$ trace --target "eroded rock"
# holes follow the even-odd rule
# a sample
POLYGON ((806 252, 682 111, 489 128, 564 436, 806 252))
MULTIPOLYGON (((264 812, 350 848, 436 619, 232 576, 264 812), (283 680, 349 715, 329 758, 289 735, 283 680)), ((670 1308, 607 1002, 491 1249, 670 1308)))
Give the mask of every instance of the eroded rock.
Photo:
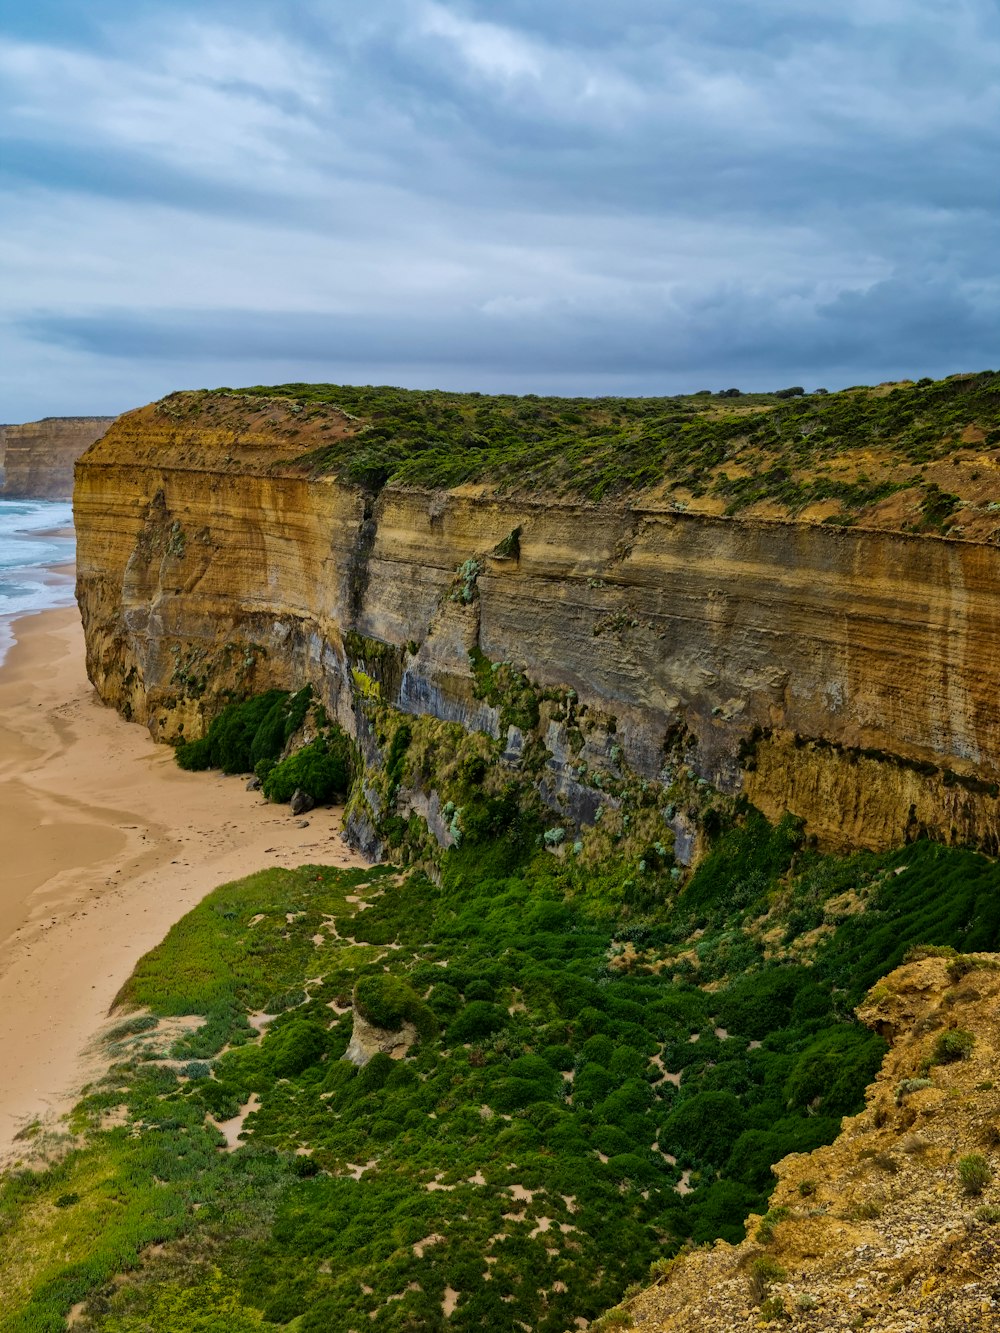
POLYGON ((359 1067, 363 1067, 377 1054, 381 1052, 395 1059, 403 1058, 419 1038, 413 1023, 405 1022, 397 1032, 373 1026, 355 1007, 353 1015, 353 1029, 351 1039, 344 1058, 359 1067))

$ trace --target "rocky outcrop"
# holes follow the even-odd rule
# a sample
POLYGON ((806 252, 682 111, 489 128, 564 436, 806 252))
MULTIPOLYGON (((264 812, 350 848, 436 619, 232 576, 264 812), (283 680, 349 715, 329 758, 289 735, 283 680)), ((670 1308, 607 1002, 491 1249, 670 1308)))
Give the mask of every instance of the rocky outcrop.
POLYGON ((0 498, 68 499, 72 495, 74 466, 83 451, 103 434, 114 421, 114 417, 70 417, 66 418, 47 418, 24 425, 0 425, 0 498))
MULTIPOLYGON (((594 774, 624 772, 669 786, 679 773, 727 793, 743 792, 769 815, 791 809, 824 845, 888 846, 922 835, 995 849, 1000 845, 1000 701, 994 679, 1000 648, 1000 549, 989 543, 934 536, 677 512, 667 499, 597 504, 540 496, 499 495, 471 485, 443 493, 391 485, 376 495, 314 472, 318 446, 357 427, 333 407, 302 420, 298 403, 217 394, 174 397, 125 415, 84 455, 77 467, 78 595, 86 631, 88 669, 101 697, 163 738, 195 735, 226 693, 312 683, 327 710, 357 735, 370 762, 379 758, 358 703, 367 690, 402 710, 504 735, 508 761, 515 764, 524 736, 473 675, 469 652, 513 665, 541 688, 561 687, 577 711, 602 725, 575 731, 563 708, 546 723, 544 780, 552 803, 583 824, 596 813, 594 774)), ((686 799, 670 816, 691 847, 694 806, 686 799)))
POLYGON ((383 1053, 395 1059, 403 1058, 419 1038, 413 1023, 404 1022, 399 1029, 394 1031, 377 1027, 367 1020, 355 1006, 352 1019, 352 1034, 350 1042, 343 1058, 360 1068, 366 1065, 376 1054, 383 1053))
POLYGON ((991 1331, 1000 1325, 1000 1188, 994 1178, 1000 1166, 1000 1089, 994 1084, 1000 1041, 1000 960, 987 954, 956 958, 931 957, 899 967, 871 993, 858 1015, 893 1043, 861 1114, 845 1120, 838 1140, 811 1153, 791 1155, 772 1168, 779 1179, 766 1216, 749 1218, 747 1241, 736 1247, 720 1242, 667 1263, 655 1285, 628 1303, 617 1319, 649 1333, 732 1333, 768 1322, 793 1330, 869 1329, 874 1333, 909 1333, 916 1330, 991 1331))

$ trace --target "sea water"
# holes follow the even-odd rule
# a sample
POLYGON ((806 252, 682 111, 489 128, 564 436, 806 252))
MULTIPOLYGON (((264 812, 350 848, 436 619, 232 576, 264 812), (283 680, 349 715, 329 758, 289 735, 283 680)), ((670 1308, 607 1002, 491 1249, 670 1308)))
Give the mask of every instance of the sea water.
POLYGON ((17 617, 37 611, 72 604, 74 596, 73 578, 66 574, 57 572, 51 567, 72 563, 75 553, 75 541, 72 535, 57 535, 72 528, 72 505, 66 501, 0 500, 0 662, 12 642, 11 623, 17 617))

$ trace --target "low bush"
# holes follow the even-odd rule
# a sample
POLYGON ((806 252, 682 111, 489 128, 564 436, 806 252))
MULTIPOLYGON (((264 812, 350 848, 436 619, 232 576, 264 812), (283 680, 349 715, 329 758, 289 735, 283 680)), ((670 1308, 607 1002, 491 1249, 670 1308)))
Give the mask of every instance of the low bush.
POLYGON ((986 1159, 981 1154, 968 1154, 959 1159, 957 1170, 960 1185, 965 1195, 976 1196, 980 1195, 993 1178, 993 1172, 986 1159))
POLYGON ((759 1305, 766 1299, 771 1285, 775 1282, 784 1281, 787 1276, 786 1270, 774 1259, 767 1255, 759 1255, 751 1260, 748 1267, 748 1274, 752 1299, 759 1305))
POLYGON ((762 1040, 772 1032, 788 1026, 797 993, 810 979, 806 968, 786 965, 773 967, 741 978, 720 995, 718 1010, 719 1022, 732 1034, 754 1040, 762 1040))
POLYGON ((686 1097, 665 1120, 660 1135, 661 1147, 670 1150, 676 1145, 682 1144, 697 1157, 722 1166, 729 1157, 735 1140, 744 1122, 743 1108, 738 1098, 727 1092, 705 1092, 686 1097))
POLYGON ((782 1298, 778 1296, 769 1296, 760 1304, 760 1318, 763 1323, 772 1323, 778 1321, 784 1322, 789 1321, 791 1317, 788 1312, 782 1298))
POLYGON ((756 1230, 755 1238, 761 1245, 769 1245, 773 1241, 777 1226, 791 1216, 791 1210, 786 1207, 771 1208, 762 1218, 756 1230))
POLYGON ((500 1031, 507 1023, 507 1013, 497 1005, 481 1000, 476 1000, 467 1004, 456 1016, 447 1030, 447 1041, 450 1046, 479 1040, 500 1031))
POLYGON ((934 1086, 933 1080, 925 1077, 912 1077, 900 1081, 896 1086, 895 1093, 895 1101, 897 1106, 901 1105, 907 1096, 934 1086))
POLYGON ((182 768, 195 770, 218 768, 228 774, 250 773, 259 761, 277 759, 288 740, 302 724, 311 698, 311 688, 307 687, 294 695, 282 690, 272 690, 245 700, 231 702, 212 720, 204 737, 196 741, 180 743, 176 749, 176 760, 182 768))
POLYGON ((354 987, 353 1002, 357 1011, 376 1027, 392 1032, 399 1031, 406 1022, 412 1023, 423 1040, 431 1039, 437 1031, 437 1021, 433 1011, 418 995, 404 978, 385 973, 376 973, 361 978, 354 987))
POLYGON ((975 1044, 975 1035, 962 1029, 953 1029, 939 1034, 935 1041, 930 1058, 930 1064, 943 1064, 957 1062, 968 1058, 975 1044))
POLYGON ((293 1017, 289 1020, 273 1025, 266 1035, 261 1051, 277 1078, 292 1078, 323 1058, 328 1048, 328 1030, 315 1019, 293 1017))
POLYGON ((289 801, 296 790, 301 789, 318 803, 344 800, 351 785, 351 757, 350 744, 345 734, 338 728, 331 728, 327 733, 296 751, 270 768, 262 780, 262 789, 268 800, 281 803, 289 801))
POLYGON ((841 1115, 849 1113, 856 1103, 858 1087, 867 1085, 876 1075, 886 1050, 886 1043, 876 1035, 855 1025, 841 1024, 819 1034, 807 1044, 797 1058, 785 1083, 784 1096, 789 1107, 822 1111, 823 1115, 841 1115))

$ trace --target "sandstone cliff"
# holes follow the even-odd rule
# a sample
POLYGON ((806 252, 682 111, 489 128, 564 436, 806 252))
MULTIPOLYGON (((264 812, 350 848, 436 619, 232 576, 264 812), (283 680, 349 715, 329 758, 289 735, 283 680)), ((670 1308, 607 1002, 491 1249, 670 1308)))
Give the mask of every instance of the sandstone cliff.
POLYGON ((996 955, 975 955, 949 959, 934 957, 901 966, 873 990, 858 1015, 893 1043, 877 1080, 868 1090, 865 1111, 845 1120, 839 1139, 811 1153, 789 1156, 772 1168, 779 1179, 766 1217, 749 1219, 747 1240, 735 1248, 723 1242, 668 1263, 655 1285, 632 1300, 608 1323, 660 1333, 732 1333, 768 1322, 794 1330, 868 1329, 880 1333, 930 1329, 959 1333, 996 1329, 1000 1320, 999 1189, 992 1176, 1000 1165, 1000 1092, 994 1083, 1000 1034, 997 1017, 1000 981, 996 955))
POLYGON ((0 426, 0 498, 68 499, 72 495, 74 464, 84 450, 103 434, 113 422, 113 417, 69 417, 65 418, 48 418, 26 424, 0 426))
MULTIPOLYGON (((654 491, 602 504, 464 484, 446 491, 395 483, 374 490, 316 473, 317 448, 355 443, 358 418, 335 407, 307 410, 294 400, 223 393, 178 395, 125 415, 84 455, 77 467, 78 595, 87 635, 88 669, 101 697, 163 738, 195 735, 228 692, 312 683, 329 711, 358 736, 371 763, 379 756, 358 698, 365 688, 401 710, 506 735, 508 763, 522 755, 525 735, 477 683, 469 652, 520 670, 540 689, 561 687, 564 701, 538 722, 548 800, 572 822, 587 824, 601 794, 625 773, 644 783, 686 781, 682 806, 665 808, 684 860, 698 831, 697 784, 747 796, 770 816, 790 809, 825 846, 890 846, 921 834, 996 849, 1000 844, 1000 707, 993 679, 1000 645, 1000 552, 990 539, 900 532, 897 512, 868 527, 830 526, 799 518, 694 514, 654 491)), ((412 793, 412 807, 434 822, 434 792, 412 793)))

